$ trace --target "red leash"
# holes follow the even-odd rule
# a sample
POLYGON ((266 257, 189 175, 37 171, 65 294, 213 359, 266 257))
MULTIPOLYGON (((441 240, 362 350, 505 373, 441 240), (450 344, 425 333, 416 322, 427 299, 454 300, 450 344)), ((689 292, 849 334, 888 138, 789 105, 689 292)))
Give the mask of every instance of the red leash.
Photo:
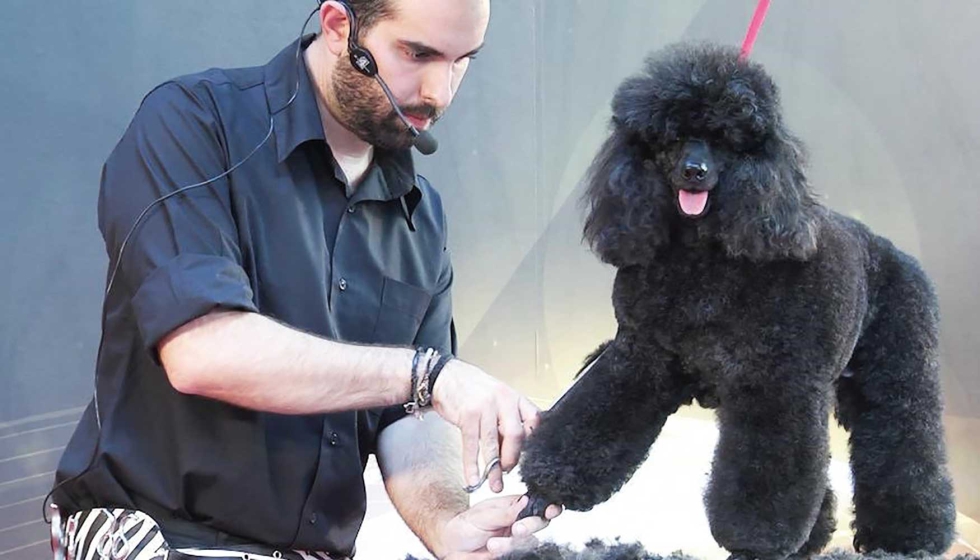
POLYGON ((770 4, 770 0, 759 0, 744 40, 741 51, 740 58, 744 60, 748 57, 753 47, 759 31, 763 23, 770 4))

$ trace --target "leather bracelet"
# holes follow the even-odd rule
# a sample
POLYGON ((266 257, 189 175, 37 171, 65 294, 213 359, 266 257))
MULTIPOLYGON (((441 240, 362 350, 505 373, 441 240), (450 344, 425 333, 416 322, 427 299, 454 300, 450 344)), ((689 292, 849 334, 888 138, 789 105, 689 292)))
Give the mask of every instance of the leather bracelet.
POLYGON ((428 379, 428 390, 430 397, 434 394, 434 386, 439 375, 446 364, 454 358, 451 354, 447 354, 439 357, 439 358, 429 374, 428 379))

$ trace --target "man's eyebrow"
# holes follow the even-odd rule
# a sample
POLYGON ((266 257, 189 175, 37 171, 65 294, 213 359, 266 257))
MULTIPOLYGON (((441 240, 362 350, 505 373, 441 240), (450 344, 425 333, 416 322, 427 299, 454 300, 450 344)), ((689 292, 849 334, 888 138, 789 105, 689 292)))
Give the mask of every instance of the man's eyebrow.
POLYGON ((480 42, 482 43, 474 49, 465 54, 464 57, 470 57, 474 56, 479 53, 479 51, 483 48, 485 43, 480 42))
MULTIPOLYGON (((417 53, 437 57, 446 57, 443 53, 432 47, 420 42, 408 40, 401 40, 399 43, 417 53)), ((478 47, 465 54, 462 58, 474 56, 483 48, 484 44, 482 42, 478 47)))

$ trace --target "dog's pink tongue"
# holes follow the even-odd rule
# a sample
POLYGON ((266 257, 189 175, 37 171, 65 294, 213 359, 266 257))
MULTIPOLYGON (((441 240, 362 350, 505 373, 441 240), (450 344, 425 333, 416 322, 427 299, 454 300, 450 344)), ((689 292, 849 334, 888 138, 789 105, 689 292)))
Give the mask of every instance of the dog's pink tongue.
POLYGON ((708 196, 708 191, 697 191, 679 190, 679 201, 681 209, 685 214, 693 216, 699 215, 703 212, 707 202, 708 196))

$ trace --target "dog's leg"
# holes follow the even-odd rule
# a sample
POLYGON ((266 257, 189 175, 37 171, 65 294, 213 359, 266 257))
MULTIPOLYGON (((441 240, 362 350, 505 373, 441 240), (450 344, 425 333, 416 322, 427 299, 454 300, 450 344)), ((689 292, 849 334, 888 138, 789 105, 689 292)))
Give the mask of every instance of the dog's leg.
POLYGON ((541 423, 525 444, 521 465, 521 475, 528 488, 531 504, 522 515, 542 515, 546 504, 560 504, 570 509, 584 511, 606 500, 626 482, 644 459, 666 420, 690 394, 672 365, 672 358, 661 350, 638 344, 636 337, 621 331, 593 365, 551 409, 542 413, 541 423))
POLYGON ((718 412, 720 434, 705 500, 711 531, 716 541, 738 558, 778 559, 787 557, 803 548, 817 523, 822 505, 826 500, 829 451, 827 425, 832 397, 832 387, 815 373, 786 364, 781 367, 764 368, 765 375, 730 379, 725 389, 718 412))
POLYGON ((793 558, 809 558, 820 553, 830 541, 836 528, 836 519, 835 515, 836 503, 836 499, 833 490, 828 486, 816 521, 810 532, 809 538, 802 548, 792 555, 793 558))
POLYGON ((953 538, 956 514, 950 479, 947 472, 938 366, 938 325, 935 299, 921 271, 902 255, 887 255, 881 269, 886 278, 874 299, 873 315, 848 365, 849 374, 838 381, 838 419, 850 433, 850 452, 854 486, 855 519, 853 524, 855 548, 860 551, 883 550, 899 553, 910 553, 921 550, 940 555, 949 547, 953 538))

